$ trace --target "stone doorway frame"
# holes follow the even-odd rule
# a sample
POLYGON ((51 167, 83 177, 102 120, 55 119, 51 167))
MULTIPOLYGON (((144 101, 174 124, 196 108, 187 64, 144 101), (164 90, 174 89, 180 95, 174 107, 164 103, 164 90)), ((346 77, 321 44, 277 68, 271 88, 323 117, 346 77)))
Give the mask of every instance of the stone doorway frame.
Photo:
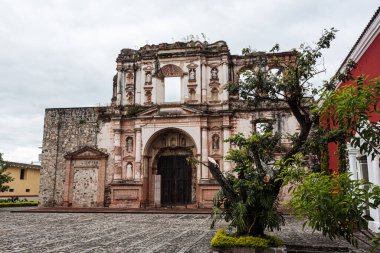
MULTIPOLYGON (((192 156, 199 160, 200 158, 196 144, 192 136, 185 131, 181 129, 173 127, 162 129, 153 134, 149 139, 144 149, 144 175, 148 176, 143 178, 144 186, 144 191, 143 195, 145 206, 161 207, 160 197, 161 186, 157 188, 157 184, 161 184, 161 179, 159 175, 157 175, 158 168, 157 167, 157 162, 159 157, 167 152, 174 152, 173 155, 177 152, 181 152, 177 154, 185 154, 189 156, 192 156), (188 145, 182 146, 178 145, 162 147, 154 146, 163 135, 169 135, 171 134, 177 134, 180 136, 185 136, 189 141, 188 145)), ((195 205, 193 207, 198 207, 198 200, 197 196, 198 190, 198 176, 200 173, 200 165, 194 166, 193 164, 192 169, 192 177, 191 202, 187 206, 195 205)))
POLYGON ((86 146, 81 148, 76 151, 67 154, 63 157, 66 159, 65 164, 65 171, 64 194, 64 203, 63 201, 65 207, 71 207, 73 202, 73 194, 74 172, 74 165, 76 161, 97 161, 98 173, 97 195, 96 202, 96 207, 104 207, 105 178, 106 171, 106 165, 108 154, 105 153, 93 147, 86 146))

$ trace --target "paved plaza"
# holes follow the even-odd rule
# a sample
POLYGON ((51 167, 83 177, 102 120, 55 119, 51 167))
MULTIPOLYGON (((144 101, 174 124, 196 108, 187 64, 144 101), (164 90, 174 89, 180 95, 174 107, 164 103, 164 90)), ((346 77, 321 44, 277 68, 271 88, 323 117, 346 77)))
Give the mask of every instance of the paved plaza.
MULTIPOLYGON (((2 208, 0 212, 1 217, 0 224, 1 229, 0 238, 1 245, 0 252, 145 252, 212 252, 209 243, 215 231, 210 229, 210 215, 202 214, 149 214, 115 213, 13 213, 8 209, 2 208)), ((302 231, 302 221, 295 220, 291 217, 286 217, 288 225, 276 234, 288 244, 340 247, 348 247, 347 243, 343 241, 331 241, 316 234, 311 234, 310 230, 302 231)), ((369 252, 363 248, 357 252, 369 252)), ((219 227, 225 224, 219 223, 219 227)))

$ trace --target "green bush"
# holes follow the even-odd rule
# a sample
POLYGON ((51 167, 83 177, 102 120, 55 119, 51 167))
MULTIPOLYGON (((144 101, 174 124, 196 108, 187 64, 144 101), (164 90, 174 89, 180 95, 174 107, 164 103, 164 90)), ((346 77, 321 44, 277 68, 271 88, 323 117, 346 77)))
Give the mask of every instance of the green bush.
POLYGON ((5 207, 15 207, 32 206, 37 206, 38 204, 39 203, 35 201, 31 201, 29 202, 1 202, 0 204, 0 208, 5 207))
POLYGON ((274 236, 270 235, 265 235, 265 239, 269 240, 269 246, 274 247, 282 246, 284 245, 284 241, 274 236))
POLYGON ((265 238, 249 236, 242 236, 236 237, 227 235, 225 229, 219 229, 211 241, 211 246, 216 247, 225 248, 240 247, 263 248, 263 249, 267 248, 271 246, 275 247, 283 245, 283 241, 273 236, 265 235, 265 238))

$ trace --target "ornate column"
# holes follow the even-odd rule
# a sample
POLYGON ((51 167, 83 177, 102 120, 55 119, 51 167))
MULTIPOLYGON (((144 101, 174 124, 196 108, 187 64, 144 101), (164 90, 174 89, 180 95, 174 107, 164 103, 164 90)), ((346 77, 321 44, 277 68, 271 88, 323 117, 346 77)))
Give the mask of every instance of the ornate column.
POLYGON ((126 73, 125 68, 123 68, 121 75, 121 97, 122 97, 121 101, 121 105, 123 105, 127 104, 126 101, 126 77, 127 71, 126 73))
MULTIPOLYGON (((221 85, 226 85, 228 82, 228 63, 225 59, 222 63, 222 81, 221 85)), ((223 88, 222 97, 222 101, 227 101, 228 99, 228 91, 224 89, 223 88)))
MULTIPOLYGON (((202 168, 202 164, 197 164, 196 167, 197 179, 198 181, 201 180, 202 168)), ((197 160, 200 161, 201 161, 202 157, 201 158, 201 154, 197 154, 196 157, 197 160)))
POLYGON ((374 181, 373 183, 377 185, 380 185, 380 169, 379 165, 380 159, 380 155, 376 155, 373 161, 372 162, 372 167, 374 175, 374 181))
POLYGON ((159 101, 158 101, 157 96, 158 89, 157 86, 157 78, 152 78, 152 83, 150 89, 152 95, 151 102, 154 102, 152 103, 159 104, 157 103, 160 102, 161 103, 165 101, 159 101))
POLYGON ((122 93, 122 87, 121 83, 122 84, 121 80, 122 76, 122 66, 119 62, 117 65, 116 71, 117 69, 117 95, 116 99, 117 97, 116 103, 117 105, 121 105, 122 93))
POLYGON ((351 177, 352 180, 358 180, 357 160, 358 151, 359 150, 349 147, 348 150, 349 165, 349 169, 352 174, 351 177))
MULTIPOLYGON (((380 186, 380 172, 379 163, 380 155, 376 155, 373 161, 371 155, 368 155, 367 158, 368 167, 369 181, 376 185, 380 186)), ((370 215, 374 220, 369 222, 369 228, 377 233, 380 231, 379 226, 380 228, 380 209, 379 207, 377 208, 370 208, 370 215)))
POLYGON ((135 73, 136 77, 136 85, 135 83, 136 91, 135 100, 136 104, 142 104, 142 95, 141 90, 142 92, 142 86, 144 82, 143 77, 143 72, 140 66, 137 66, 137 69, 135 73))
POLYGON ((206 62, 203 62, 201 68, 202 68, 201 85, 201 101, 202 103, 207 101, 207 74, 208 76, 207 69, 205 63, 206 62))
POLYGON ((113 180, 116 181, 121 181, 122 179, 122 170, 121 151, 121 129, 114 129, 114 169, 113 180))
MULTIPOLYGON (((201 150, 202 158, 202 163, 208 164, 208 131, 207 127, 202 127, 201 130, 201 136, 202 140, 201 144, 202 146, 201 150)), ((203 180, 207 180, 208 178, 208 168, 204 165, 202 165, 201 175, 201 179, 203 180)))
MULTIPOLYGON (((226 156, 231 147, 229 142, 225 142, 223 141, 223 171, 227 172, 231 170, 231 162, 225 159, 226 156)), ((223 118, 223 127, 222 125, 223 131, 223 140, 224 140, 228 139, 230 136, 230 129, 231 129, 229 116, 228 115, 224 115, 223 118)))
POLYGON ((141 128, 136 128, 135 130, 136 142, 135 140, 136 145, 135 160, 135 170, 134 179, 137 181, 141 181, 141 149, 142 145, 141 136, 141 128))

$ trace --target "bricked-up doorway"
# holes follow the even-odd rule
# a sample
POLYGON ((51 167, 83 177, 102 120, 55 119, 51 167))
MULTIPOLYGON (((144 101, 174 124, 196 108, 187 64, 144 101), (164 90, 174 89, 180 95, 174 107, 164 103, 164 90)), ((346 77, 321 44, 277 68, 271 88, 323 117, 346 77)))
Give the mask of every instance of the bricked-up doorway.
POLYGON ((192 168, 185 159, 189 156, 183 155, 175 155, 171 156, 160 156, 158 159, 158 174, 161 175, 161 206, 182 205, 186 205, 191 203, 192 179, 192 168))

